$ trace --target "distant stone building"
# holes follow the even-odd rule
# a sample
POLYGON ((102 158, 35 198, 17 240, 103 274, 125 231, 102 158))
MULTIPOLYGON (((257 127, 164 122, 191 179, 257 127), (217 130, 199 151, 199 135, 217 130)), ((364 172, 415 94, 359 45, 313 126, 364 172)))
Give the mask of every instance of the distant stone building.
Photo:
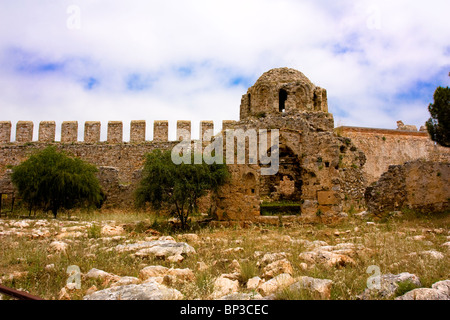
MULTIPOLYGON (((266 175, 260 173, 268 166, 252 156, 253 144, 245 143, 245 164, 228 164, 232 177, 231 181, 220 189, 218 194, 201 199, 201 207, 218 219, 251 219, 259 215, 261 203, 280 202, 298 204, 297 214, 306 219, 332 219, 345 209, 363 206, 366 187, 377 180, 391 165, 418 159, 449 162, 450 151, 435 145, 429 138, 427 133, 399 122, 397 130, 345 127, 335 128, 333 116, 328 110, 327 90, 314 85, 302 72, 287 68, 277 68, 264 73, 248 91, 242 96, 239 121, 222 121, 222 132, 216 135, 226 140, 231 134, 239 131, 250 138, 252 132, 267 132, 270 138, 272 134, 279 133, 279 166, 274 174, 266 175)), ((99 179, 108 197, 105 206, 130 207, 133 203, 133 193, 140 179, 145 154, 155 149, 172 149, 179 141, 168 141, 168 121, 154 121, 154 135, 151 141, 146 140, 145 133, 146 121, 132 121, 130 128, 130 142, 123 142, 123 127, 120 121, 108 122, 108 141, 100 141, 101 122, 85 122, 84 141, 79 143, 77 135, 78 122, 64 122, 61 127, 61 141, 55 141, 55 122, 40 122, 38 142, 33 140, 33 122, 17 122, 15 142, 11 142, 11 122, 0 121, 0 193, 3 188, 10 190, 7 168, 24 160, 33 152, 51 144, 68 153, 90 162, 99 167, 99 179)), ((177 121, 177 140, 181 132, 191 132, 191 121, 177 121)), ((214 128, 212 121, 201 121, 200 132, 202 137, 205 132, 214 128)), ((265 153, 269 154, 273 151, 268 143, 265 153)), ((261 139, 258 134, 258 148, 261 139)))

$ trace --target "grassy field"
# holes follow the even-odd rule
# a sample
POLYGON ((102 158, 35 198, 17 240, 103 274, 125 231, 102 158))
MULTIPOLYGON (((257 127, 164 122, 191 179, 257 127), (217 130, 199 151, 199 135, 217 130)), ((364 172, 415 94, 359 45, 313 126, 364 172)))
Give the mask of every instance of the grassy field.
MULTIPOLYGON (((331 299, 354 299, 365 290, 367 281, 371 274, 367 272, 369 266, 378 266, 382 274, 407 272, 415 274, 419 277, 423 287, 430 287, 433 283, 450 278, 449 248, 441 245, 449 241, 450 219, 448 214, 437 217, 418 217, 410 215, 394 219, 385 219, 372 223, 352 217, 333 225, 307 224, 292 222, 278 226, 247 224, 245 228, 238 226, 200 226, 194 223, 194 229, 185 232, 198 234, 198 240, 192 242, 184 240, 182 232, 171 227, 166 218, 146 213, 110 211, 108 212, 72 213, 69 219, 65 214, 55 220, 45 216, 39 216, 26 220, 28 226, 15 228, 12 224, 23 221, 17 217, 0 218, 0 277, 3 285, 26 291, 46 299, 57 299, 68 278, 67 267, 77 265, 84 274, 94 267, 120 276, 138 277, 140 269, 152 265, 191 269, 195 275, 195 281, 174 285, 176 289, 183 293, 186 299, 208 299, 213 290, 214 279, 224 273, 229 273, 230 264, 234 259, 239 262, 241 269, 240 281, 242 285, 241 292, 249 292, 244 285, 247 280, 255 276, 261 276, 262 270, 256 265, 262 253, 285 252, 294 270, 293 277, 306 276, 333 280, 331 299), (149 237, 149 229, 158 231, 163 235, 172 236, 178 241, 186 241, 195 248, 197 254, 189 256, 179 264, 153 258, 138 258, 126 253, 118 253, 110 249, 119 244, 138 242, 149 237), (305 267, 298 255, 307 249, 297 240, 324 241, 331 246, 341 243, 355 243, 366 248, 355 253, 351 258, 357 263, 352 266, 332 268, 317 264, 305 267), (125 232, 120 238, 103 237, 100 228, 106 224, 123 226, 125 232), (69 244, 69 249, 64 253, 55 254, 49 251, 49 244, 65 233, 65 237, 60 240, 69 244), (418 253, 433 249, 444 254, 444 258, 419 257, 418 253), (208 267, 199 271, 197 262, 202 262, 208 267), (43 231, 45 235, 32 235, 37 230, 43 231), (227 248, 242 248, 228 253, 227 248), (75 232, 74 236, 70 237, 70 232, 75 232)), ((82 288, 71 295, 71 299, 82 299, 88 289, 94 285, 100 290, 108 286, 104 281, 83 279, 82 288)), ((277 295, 277 299, 311 299, 316 298, 306 293, 290 292, 286 290, 277 295)))

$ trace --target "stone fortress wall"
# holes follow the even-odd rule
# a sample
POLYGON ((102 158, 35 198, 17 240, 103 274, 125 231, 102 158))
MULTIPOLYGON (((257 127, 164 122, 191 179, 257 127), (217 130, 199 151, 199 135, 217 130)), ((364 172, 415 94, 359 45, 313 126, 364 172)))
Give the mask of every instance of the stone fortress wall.
POLYGON ((426 131, 414 131, 410 130, 406 131, 402 130, 368 128, 360 127, 343 127, 335 128, 336 134, 349 138, 356 146, 360 150, 366 155, 366 163, 363 169, 367 183, 370 184, 378 180, 382 174, 388 170, 390 165, 400 165, 410 161, 417 160, 440 162, 450 162, 450 148, 441 147, 433 142, 426 131))
MULTIPOLYGON (((328 112, 327 91, 312 84, 306 76, 294 69, 278 68, 265 72, 251 88, 242 96, 239 121, 223 120, 221 134, 225 138, 228 129, 279 130, 280 167, 277 175, 261 176, 261 164, 228 165, 233 179, 221 189, 215 200, 201 201, 220 219, 247 219, 258 216, 261 202, 291 201, 301 204, 300 215, 314 218, 320 215, 332 217, 349 207, 363 204, 366 187, 377 180, 390 166, 418 159, 433 161, 450 162, 450 150, 436 146, 426 133, 400 123, 398 130, 346 127, 335 128, 332 114, 328 112)), ((119 121, 108 121, 106 141, 100 141, 101 122, 85 121, 83 142, 78 140, 78 122, 69 121, 61 123, 61 141, 55 141, 56 125, 53 121, 40 121, 37 141, 33 140, 34 123, 25 121, 16 122, 16 141, 11 141, 12 122, 0 120, 0 192, 12 191, 12 187, 9 179, 10 167, 21 163, 32 153, 49 145, 90 162, 99 168, 99 180, 107 196, 106 206, 130 207, 133 203, 133 193, 139 181, 146 154, 155 149, 171 150, 180 141, 169 141, 169 121, 153 121, 153 137, 151 141, 146 140, 146 120, 130 122, 130 142, 123 142, 123 123, 119 121)), ((191 136, 186 136, 186 132, 191 132, 191 121, 178 121, 176 139, 191 140, 191 136)), ((201 121, 200 126, 200 138, 208 130, 214 130, 213 121, 201 121)))
MULTIPOLYGON (((146 140, 146 120, 130 121, 130 142, 123 142, 123 122, 117 121, 109 121, 108 124, 106 141, 100 141, 101 122, 95 121, 87 121, 84 125, 84 141, 78 141, 78 121, 66 121, 61 124, 61 141, 55 141, 56 131, 56 123, 52 121, 43 121, 39 123, 38 139, 33 139, 34 123, 29 121, 20 121, 16 123, 16 134, 15 141, 11 141, 11 135, 12 123, 8 121, 0 121, 0 192, 13 192, 12 186, 9 181, 9 167, 17 165, 28 158, 31 154, 48 146, 52 145, 63 151, 87 161, 99 167, 99 179, 108 197, 106 205, 129 207, 133 202, 133 192, 140 177, 140 172, 145 160, 145 155, 155 149, 170 150, 180 141, 169 141, 169 121, 153 121, 153 137, 152 141, 146 140)), ((177 122, 177 137, 180 137, 181 133, 191 132, 191 121, 182 120, 177 122)), ((210 121, 201 121, 200 130, 202 135, 207 130, 214 130, 214 123, 210 121)), ((230 121, 224 121, 225 128, 230 121)))

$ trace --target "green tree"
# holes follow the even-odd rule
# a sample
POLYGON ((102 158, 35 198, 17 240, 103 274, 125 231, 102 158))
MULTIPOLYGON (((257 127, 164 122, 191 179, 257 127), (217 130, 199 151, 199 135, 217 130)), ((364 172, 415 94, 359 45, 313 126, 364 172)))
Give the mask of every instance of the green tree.
POLYGON ((103 201, 104 196, 97 178, 95 174, 98 170, 94 165, 89 164, 78 158, 72 158, 61 152, 58 152, 55 147, 51 146, 30 156, 27 160, 18 165, 13 168, 12 181, 23 201, 29 205, 30 211, 34 208, 40 208, 47 211, 51 210, 55 218, 60 209, 70 209, 77 207, 95 205, 99 207, 103 201))
POLYGON ((434 94, 434 103, 430 104, 428 109, 432 117, 426 122, 427 129, 430 135, 432 140, 445 147, 450 147, 450 87, 442 88, 444 87, 438 87, 434 94))
POLYGON ((186 164, 182 163, 177 165, 172 162, 171 155, 171 151, 154 150, 153 152, 146 155, 146 160, 144 166, 142 179, 139 186, 136 191, 136 203, 138 207, 144 207, 146 203, 150 203, 154 209, 160 209, 163 205, 167 205, 171 214, 175 216, 181 223, 183 230, 187 227, 188 219, 197 209, 197 200, 209 191, 216 192, 218 188, 226 182, 229 176, 227 166, 223 164, 213 164, 209 165, 202 161, 202 164, 186 164))

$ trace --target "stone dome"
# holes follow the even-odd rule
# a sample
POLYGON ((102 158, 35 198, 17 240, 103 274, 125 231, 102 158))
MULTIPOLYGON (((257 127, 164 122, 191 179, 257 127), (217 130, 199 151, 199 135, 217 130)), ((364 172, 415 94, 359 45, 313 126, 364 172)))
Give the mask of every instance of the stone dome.
POLYGON ((290 68, 275 68, 277 69, 272 69, 264 73, 259 77, 254 86, 281 84, 298 83, 303 83, 309 85, 313 85, 309 79, 301 72, 297 70, 290 68))
POLYGON ((251 117, 260 117, 268 114, 272 114, 297 111, 300 112, 328 112, 327 99, 326 90, 316 86, 302 73, 297 70, 289 68, 277 68, 265 72, 247 92, 242 98, 241 103, 240 114, 241 120, 251 117))

